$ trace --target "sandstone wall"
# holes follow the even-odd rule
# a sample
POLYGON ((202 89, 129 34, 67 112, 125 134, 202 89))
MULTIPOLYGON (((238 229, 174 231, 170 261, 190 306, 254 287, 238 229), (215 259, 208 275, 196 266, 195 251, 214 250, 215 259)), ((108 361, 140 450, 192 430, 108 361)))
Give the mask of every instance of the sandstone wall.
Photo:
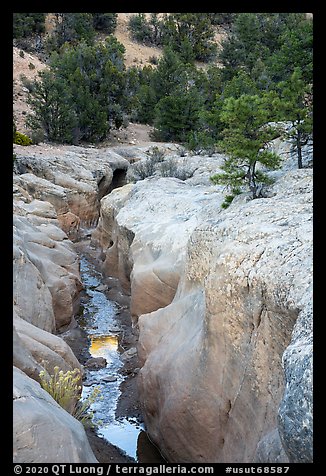
POLYGON ((74 317, 79 307, 79 293, 82 288, 79 271, 79 259, 68 236, 77 237, 80 226, 88 226, 98 220, 99 200, 109 189, 115 170, 126 170, 128 162, 114 153, 108 158, 105 154, 88 149, 68 147, 57 148, 46 145, 26 147, 15 146, 14 203, 13 234, 14 241, 13 258, 13 299, 14 315, 13 326, 14 400, 13 424, 14 428, 14 462, 97 463, 90 447, 83 426, 53 400, 51 396, 39 387, 39 372, 45 368, 51 375, 56 365, 65 372, 77 368, 82 371, 81 366, 70 348, 59 334, 76 326, 74 317))
POLYGON ((126 172, 129 164, 127 160, 113 151, 106 149, 98 149, 74 146, 53 146, 44 144, 40 146, 22 146, 14 145, 14 152, 17 158, 14 167, 16 174, 15 183, 28 192, 33 198, 49 202, 54 206, 61 228, 74 238, 80 226, 92 226, 97 223, 99 212, 99 201, 109 190, 114 173, 118 170, 126 172))
POLYGON ((95 239, 103 245, 105 264, 127 282, 129 275, 134 322, 139 328, 139 344, 138 351, 142 366, 139 376, 139 387, 146 425, 151 438, 171 462, 278 462, 312 460, 311 337, 311 331, 302 320, 311 320, 312 280, 312 170, 304 169, 284 171, 262 200, 248 201, 242 196, 226 211, 220 209, 222 198, 218 188, 197 184, 193 177, 188 183, 173 179, 148 179, 115 191, 101 200, 101 216, 95 239), (304 345, 304 355, 298 352, 304 345))

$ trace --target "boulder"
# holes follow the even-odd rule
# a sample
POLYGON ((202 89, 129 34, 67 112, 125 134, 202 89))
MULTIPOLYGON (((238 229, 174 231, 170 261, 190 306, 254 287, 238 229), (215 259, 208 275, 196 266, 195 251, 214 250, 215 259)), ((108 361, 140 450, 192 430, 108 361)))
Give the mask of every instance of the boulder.
POLYGON ((83 425, 62 408, 37 382, 26 375, 20 370, 14 367, 13 394, 13 463, 98 463, 90 447, 83 425))
POLYGON ((92 357, 86 361, 85 366, 87 369, 91 369, 95 370, 103 368, 105 368, 107 364, 107 360, 103 357, 92 357))

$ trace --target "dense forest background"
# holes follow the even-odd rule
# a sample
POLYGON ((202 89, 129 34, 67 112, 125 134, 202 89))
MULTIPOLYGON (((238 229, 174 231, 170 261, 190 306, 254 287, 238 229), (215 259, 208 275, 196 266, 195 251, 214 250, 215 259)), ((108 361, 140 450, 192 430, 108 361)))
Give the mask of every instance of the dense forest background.
POLYGON ((292 140, 298 156, 298 168, 302 167, 302 148, 312 136, 313 52, 313 21, 306 13, 138 13, 130 16, 129 28, 133 41, 163 49, 160 57, 153 56, 149 65, 125 65, 125 48, 114 35, 118 13, 53 13, 54 25, 50 33, 45 31, 46 13, 14 13, 13 18, 14 44, 39 56, 47 65, 35 81, 26 81, 28 101, 32 111, 26 119, 32 133, 30 138, 21 137, 14 123, 14 139, 17 143, 48 141, 63 143, 101 142, 109 136, 111 130, 125 126, 130 122, 153 125, 153 140, 178 142, 191 151, 226 152, 231 159, 224 164, 224 172, 213 177, 214 183, 226 183, 232 190, 231 198, 239 191, 244 178, 243 162, 246 166, 246 177, 255 199, 256 187, 255 178, 263 182, 266 178, 257 168, 257 162, 270 170, 279 166, 278 158, 266 149, 266 143, 281 134, 292 140), (216 43, 216 35, 220 31, 224 32, 222 44, 216 43))

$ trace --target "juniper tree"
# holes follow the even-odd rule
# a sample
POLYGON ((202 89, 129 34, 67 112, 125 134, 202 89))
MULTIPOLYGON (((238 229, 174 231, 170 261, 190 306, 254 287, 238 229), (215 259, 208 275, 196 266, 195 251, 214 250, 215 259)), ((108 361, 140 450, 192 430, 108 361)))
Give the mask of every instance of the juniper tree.
POLYGON ((277 134, 276 129, 268 124, 272 117, 273 102, 276 97, 272 92, 261 96, 255 95, 243 95, 236 99, 232 97, 226 99, 223 104, 220 117, 226 126, 222 133, 223 139, 218 143, 227 156, 221 168, 223 172, 215 174, 211 178, 212 183, 225 185, 231 193, 226 196, 222 206, 226 208, 232 201, 235 195, 246 189, 250 191, 252 199, 258 198, 260 185, 271 183, 271 179, 266 175, 266 170, 274 170, 280 166, 280 157, 266 148, 268 144, 277 134))
POLYGON ((34 82, 34 86, 28 97, 27 102, 31 107, 32 113, 27 115, 27 124, 34 130, 44 130, 46 137, 49 141, 62 142, 71 142, 73 138, 74 129, 77 124, 76 114, 71 106, 71 97, 68 85, 62 78, 58 79, 52 71, 45 70, 38 73, 39 79, 34 82))
POLYGON ((40 80, 35 90, 30 91, 29 103, 32 107, 33 114, 30 119, 33 129, 41 127, 45 129, 48 139, 63 142, 69 142, 79 140, 96 141, 104 139, 112 126, 121 127, 123 114, 127 107, 130 99, 125 91, 126 78, 123 54, 125 49, 114 37, 110 36, 104 42, 93 45, 88 45, 82 42, 75 47, 68 44, 64 46, 60 54, 54 53, 50 60, 50 71, 40 75, 40 80))

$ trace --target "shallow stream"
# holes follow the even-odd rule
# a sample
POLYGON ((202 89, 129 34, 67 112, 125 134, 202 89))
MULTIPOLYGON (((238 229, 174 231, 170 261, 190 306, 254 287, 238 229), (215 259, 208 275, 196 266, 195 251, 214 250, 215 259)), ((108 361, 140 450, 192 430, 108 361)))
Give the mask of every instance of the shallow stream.
POLYGON ((82 398, 87 398, 97 386, 101 392, 91 407, 94 414, 93 420, 97 427, 97 434, 120 449, 124 453, 138 462, 164 462, 155 446, 150 443, 142 423, 135 418, 126 417, 116 418, 116 407, 121 394, 120 386, 126 376, 121 373, 124 364, 122 355, 124 351, 120 346, 122 330, 119 326, 119 305, 105 296, 106 286, 102 284, 102 276, 83 253, 80 257, 80 269, 82 281, 84 285, 84 295, 82 313, 79 318, 78 323, 86 332, 90 340, 89 352, 93 358, 102 357, 106 359, 106 367, 94 370, 86 369, 87 376, 84 382, 82 398))

